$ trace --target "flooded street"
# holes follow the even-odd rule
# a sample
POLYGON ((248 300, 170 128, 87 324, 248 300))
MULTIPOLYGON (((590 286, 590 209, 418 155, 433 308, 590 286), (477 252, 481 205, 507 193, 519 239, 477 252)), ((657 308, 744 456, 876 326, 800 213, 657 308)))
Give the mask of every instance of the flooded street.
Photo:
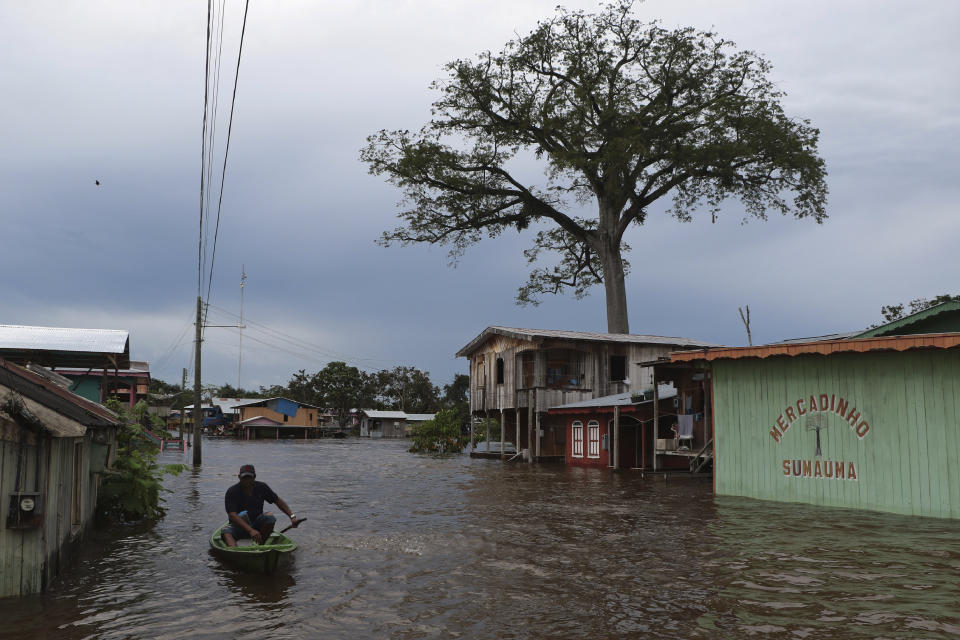
POLYGON ((71 574, 43 596, 0 600, 0 637, 39 638, 682 638, 931 638, 960 636, 960 539, 957 522, 713 497, 709 482, 645 480, 633 475, 553 466, 508 465, 464 456, 438 459, 406 453, 406 442, 342 440, 251 442, 205 440, 203 469, 167 479, 169 515, 154 527, 121 527, 99 531, 91 537, 71 574), (207 537, 224 520, 223 494, 246 462, 307 522, 290 533, 299 546, 291 569, 268 577, 235 573, 208 554, 207 537))

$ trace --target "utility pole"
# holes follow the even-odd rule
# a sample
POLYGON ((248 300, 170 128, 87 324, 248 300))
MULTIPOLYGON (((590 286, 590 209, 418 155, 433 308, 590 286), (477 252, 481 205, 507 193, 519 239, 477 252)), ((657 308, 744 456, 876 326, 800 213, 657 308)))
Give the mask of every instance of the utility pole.
POLYGON ((185 414, 186 384, 187 368, 182 368, 182 380, 180 397, 179 399, 181 407, 180 412, 180 426, 179 430, 181 439, 186 447, 187 440, 184 432, 185 414))
POLYGON ((198 295, 195 329, 195 368, 194 391, 193 432, 193 466, 199 466, 202 462, 201 446, 202 440, 202 421, 201 374, 201 350, 203 325, 202 308, 202 297, 198 295))
POLYGON ((238 370, 238 383, 237 387, 238 391, 241 389, 242 367, 242 332, 244 327, 243 322, 243 311, 244 289, 244 284, 247 277, 245 273, 245 265, 242 265, 242 272, 240 288, 241 288, 240 312, 239 331, 239 347, 238 370))

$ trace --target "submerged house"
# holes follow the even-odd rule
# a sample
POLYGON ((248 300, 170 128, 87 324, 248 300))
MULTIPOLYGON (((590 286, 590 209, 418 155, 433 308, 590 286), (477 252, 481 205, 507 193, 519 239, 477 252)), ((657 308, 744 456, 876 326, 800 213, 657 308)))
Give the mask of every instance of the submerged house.
POLYGON ((570 435, 574 418, 563 412, 551 412, 551 409, 620 394, 654 392, 653 371, 646 363, 679 350, 716 346, 706 342, 676 337, 527 329, 491 326, 455 354, 470 360, 470 412, 476 418, 492 418, 501 421, 501 443, 514 442, 518 451, 527 450, 527 460, 565 461, 571 446, 570 435))
POLYGON ((315 406, 280 397, 261 399, 252 399, 235 404, 235 409, 239 411, 239 421, 235 422, 234 430, 237 437, 245 439, 317 438, 321 436, 320 423, 321 408, 315 406))
POLYGON ((358 412, 360 426, 359 437, 382 438, 402 438, 410 436, 414 427, 419 424, 434 418, 435 414, 419 414, 407 413, 403 411, 366 409, 358 412))
POLYGON ((669 361, 655 366, 658 377, 672 370, 705 375, 711 391, 708 424, 714 434, 715 493, 778 501, 866 509, 922 516, 960 518, 960 302, 948 302, 857 334, 818 340, 796 341, 752 347, 703 349, 670 354, 669 361))
POLYGON ((71 392, 57 383, 58 376, 51 376, 39 367, 34 371, 0 359, 0 498, 4 507, 3 520, 0 524, 0 598, 42 592, 60 572, 92 523, 98 494, 99 476, 115 460, 117 430, 121 425, 116 416, 104 407, 71 392))

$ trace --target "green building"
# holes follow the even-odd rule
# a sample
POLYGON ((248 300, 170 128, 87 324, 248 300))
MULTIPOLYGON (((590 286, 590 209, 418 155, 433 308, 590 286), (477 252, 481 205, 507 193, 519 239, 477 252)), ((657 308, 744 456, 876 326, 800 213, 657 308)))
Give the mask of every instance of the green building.
POLYGON ((711 380, 716 494, 874 510, 933 517, 960 518, 960 302, 949 302, 856 335, 752 347, 709 349, 672 354, 670 361, 705 370, 711 380))

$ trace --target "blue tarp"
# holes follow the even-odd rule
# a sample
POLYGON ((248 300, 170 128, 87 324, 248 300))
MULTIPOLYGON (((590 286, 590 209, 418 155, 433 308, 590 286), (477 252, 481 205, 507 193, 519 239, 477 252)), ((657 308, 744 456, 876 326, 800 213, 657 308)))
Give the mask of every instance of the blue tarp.
POLYGON ((299 405, 295 402, 281 398, 272 401, 268 404, 275 405, 268 407, 279 413, 292 417, 296 415, 299 405))

